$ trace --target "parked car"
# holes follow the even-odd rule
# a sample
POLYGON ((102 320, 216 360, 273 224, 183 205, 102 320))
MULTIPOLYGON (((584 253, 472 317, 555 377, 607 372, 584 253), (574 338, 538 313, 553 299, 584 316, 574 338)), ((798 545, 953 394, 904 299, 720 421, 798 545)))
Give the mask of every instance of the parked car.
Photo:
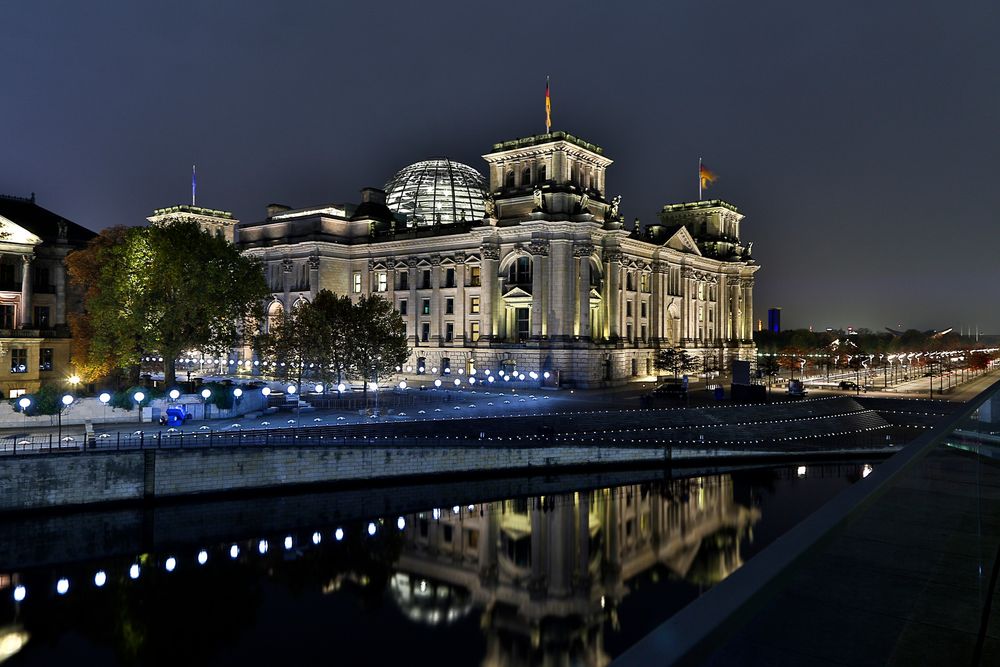
POLYGON ((838 386, 842 390, 856 390, 858 387, 856 383, 851 381, 845 381, 840 382, 838 386))
POLYGON ((651 397, 658 398, 686 398, 688 391, 687 386, 682 378, 671 378, 661 383, 654 388, 650 394, 651 397))

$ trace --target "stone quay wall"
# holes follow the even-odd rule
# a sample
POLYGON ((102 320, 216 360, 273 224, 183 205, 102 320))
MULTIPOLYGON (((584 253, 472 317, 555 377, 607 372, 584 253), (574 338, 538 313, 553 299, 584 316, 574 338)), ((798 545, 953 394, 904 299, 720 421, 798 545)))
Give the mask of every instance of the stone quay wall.
POLYGON ((552 447, 532 445, 520 447, 475 446, 415 447, 364 445, 360 446, 334 446, 227 448, 184 450, 153 449, 122 452, 89 452, 58 454, 41 454, 6 458, 0 462, 0 512, 5 512, 121 501, 136 501, 153 497, 175 497, 300 485, 475 472, 554 469, 560 467, 624 464, 652 464, 667 460, 667 448, 590 445, 552 447))

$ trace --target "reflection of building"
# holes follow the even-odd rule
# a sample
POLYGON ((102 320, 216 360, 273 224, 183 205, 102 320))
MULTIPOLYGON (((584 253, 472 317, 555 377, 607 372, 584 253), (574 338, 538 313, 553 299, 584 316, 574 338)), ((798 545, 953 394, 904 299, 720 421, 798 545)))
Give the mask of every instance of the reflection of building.
POLYGON ((444 624, 480 608, 488 641, 484 667, 507 665, 607 664, 602 635, 605 618, 614 618, 616 605, 628 594, 629 581, 660 564, 679 576, 703 583, 718 582, 741 565, 739 541, 760 515, 734 502, 731 478, 724 476, 672 482, 661 487, 635 486, 437 510, 407 520, 406 541, 391 587, 397 601, 411 620, 444 624))
POLYGON ((236 237, 242 250, 263 260, 273 297, 266 314, 271 319, 324 289, 354 296, 378 293, 392 302, 403 316, 414 355, 410 365, 427 371, 479 367, 559 372, 561 379, 584 385, 620 382, 629 377, 651 373, 656 349, 678 344, 702 356, 747 357, 752 349, 752 285, 757 266, 740 240, 741 214, 732 205, 716 200, 664 206, 656 223, 626 230, 619 211, 620 197, 608 197, 604 173, 611 163, 601 148, 560 131, 496 144, 486 156, 488 180, 471 167, 445 159, 421 161, 398 172, 383 190, 364 189, 361 204, 327 204, 299 210, 272 204, 264 221, 239 224, 236 237))
POLYGON ((68 290, 65 257, 72 250, 83 247, 96 234, 39 206, 34 199, 0 195, 0 391, 7 397, 14 397, 26 392, 35 392, 42 384, 64 379, 69 372, 70 338, 66 315, 79 305, 68 290))

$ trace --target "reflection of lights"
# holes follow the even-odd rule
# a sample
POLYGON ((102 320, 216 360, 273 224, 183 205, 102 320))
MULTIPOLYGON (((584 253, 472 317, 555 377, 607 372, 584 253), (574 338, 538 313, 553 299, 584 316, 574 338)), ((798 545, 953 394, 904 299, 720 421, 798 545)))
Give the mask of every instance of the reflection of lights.
POLYGON ((208 555, 207 551, 203 550, 198 553, 197 558, 198 563, 201 565, 205 565, 208 559, 208 555))
POLYGON ((404 530, 405 528, 406 523, 404 517, 400 516, 397 521, 397 526, 399 530, 404 530))
POLYGON ((454 384, 456 387, 461 385, 461 381, 459 378, 455 378, 454 380, 454 384))
POLYGON ((807 470, 806 466, 799 466, 797 469, 797 475, 801 478, 806 476, 806 472, 807 470))
POLYGON ((862 469, 862 474, 863 478, 864 478, 871 474, 873 470, 873 467, 869 464, 865 464, 862 469))
POLYGON ((138 564, 134 564, 130 567, 129 574, 130 578, 134 580, 138 579, 140 575, 140 567, 138 564))
POLYGON ((26 587, 23 585, 17 585, 14 590, 13 595, 14 600, 18 602, 23 601, 26 597, 26 587))
POLYGON ((268 550, 268 544, 267 540, 260 540, 258 544, 258 550, 261 555, 266 554, 268 550))
POLYGON ((342 393, 347 390, 346 389, 346 385, 344 383, 340 383, 337 387, 338 392, 342 393))
POLYGON ((600 605, 602 609, 604 609, 606 605, 606 600, 604 595, 602 595, 600 599, 600 605))
POLYGON ((284 547, 287 551, 288 550, 292 549, 293 545, 293 538, 290 536, 286 536, 284 540, 284 547))
POLYGON ((374 522, 369 522, 367 530, 369 536, 374 536, 376 532, 376 526, 374 522))
POLYGON ((69 580, 65 578, 62 578, 57 581, 56 590, 59 595, 64 595, 68 592, 69 588, 69 580))
POLYGON ((94 582, 95 586, 99 587, 103 587, 107 581, 107 576, 105 571, 99 570, 94 577, 94 582))
POLYGON ((0 630, 0 664, 17 653, 24 647, 30 637, 29 633, 21 629, 21 626, 9 626, 0 630))
POLYGON ((233 544, 231 547, 229 553, 232 560, 238 558, 240 551, 238 545, 233 544))
POLYGON ((439 379, 435 379, 434 383, 435 387, 441 387, 442 383, 443 382, 439 379))
POLYGON ((436 520, 440 519, 440 509, 436 508, 432 510, 432 517, 435 521, 436 520))
POLYGON ((315 531, 312 535, 312 542, 315 546, 316 545, 320 544, 322 537, 320 533, 315 531))
POLYGON ((169 572, 173 572, 176 567, 176 559, 173 557, 169 557, 165 563, 165 569, 169 572))
POLYGON ((460 507, 456 505, 452 508, 453 514, 459 514, 460 510, 460 507))
POLYGON ((344 532, 342 528, 337 528, 335 532, 335 538, 338 542, 342 540, 344 536, 344 532))

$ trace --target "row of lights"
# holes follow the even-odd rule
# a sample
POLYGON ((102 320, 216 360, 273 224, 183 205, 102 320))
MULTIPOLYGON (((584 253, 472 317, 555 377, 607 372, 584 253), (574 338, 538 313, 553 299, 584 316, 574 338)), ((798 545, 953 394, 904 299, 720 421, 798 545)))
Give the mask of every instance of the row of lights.
MULTIPOLYGON (((17 602, 22 602, 26 599, 28 591, 26 585, 20 584, 13 589, 13 599, 17 602)), ((62 577, 57 580, 55 589, 57 594, 66 595, 70 588, 70 582, 68 578, 62 577)), ((96 572, 93 579, 94 585, 98 588, 104 587, 108 580, 108 573, 102 569, 96 572)), ((177 558, 171 555, 164 562, 164 569, 168 572, 174 572, 178 564, 177 558)), ((134 563, 129 568, 128 575, 131 580, 138 580, 141 574, 141 568, 138 563, 134 563)), ((257 544, 257 552, 262 555, 267 553, 270 547, 268 540, 260 539, 257 544)), ((198 552, 196 558, 198 565, 204 565, 208 562, 209 556, 208 551, 204 549, 198 552)), ((233 543, 228 550, 229 558, 233 560, 238 558, 241 552, 239 545, 233 543)), ((374 520, 367 523, 366 532, 371 537, 375 536, 378 530, 378 525, 374 520)), ((283 544, 285 550, 292 550, 294 546, 294 539, 291 535, 284 537, 283 544)), ((345 536, 343 528, 338 527, 333 533, 334 541, 341 542, 345 536)), ((322 541, 322 534, 318 531, 312 533, 311 540, 313 545, 319 545, 322 541)), ((397 528, 401 531, 405 530, 406 522, 404 516, 398 516, 396 523, 397 528)))

